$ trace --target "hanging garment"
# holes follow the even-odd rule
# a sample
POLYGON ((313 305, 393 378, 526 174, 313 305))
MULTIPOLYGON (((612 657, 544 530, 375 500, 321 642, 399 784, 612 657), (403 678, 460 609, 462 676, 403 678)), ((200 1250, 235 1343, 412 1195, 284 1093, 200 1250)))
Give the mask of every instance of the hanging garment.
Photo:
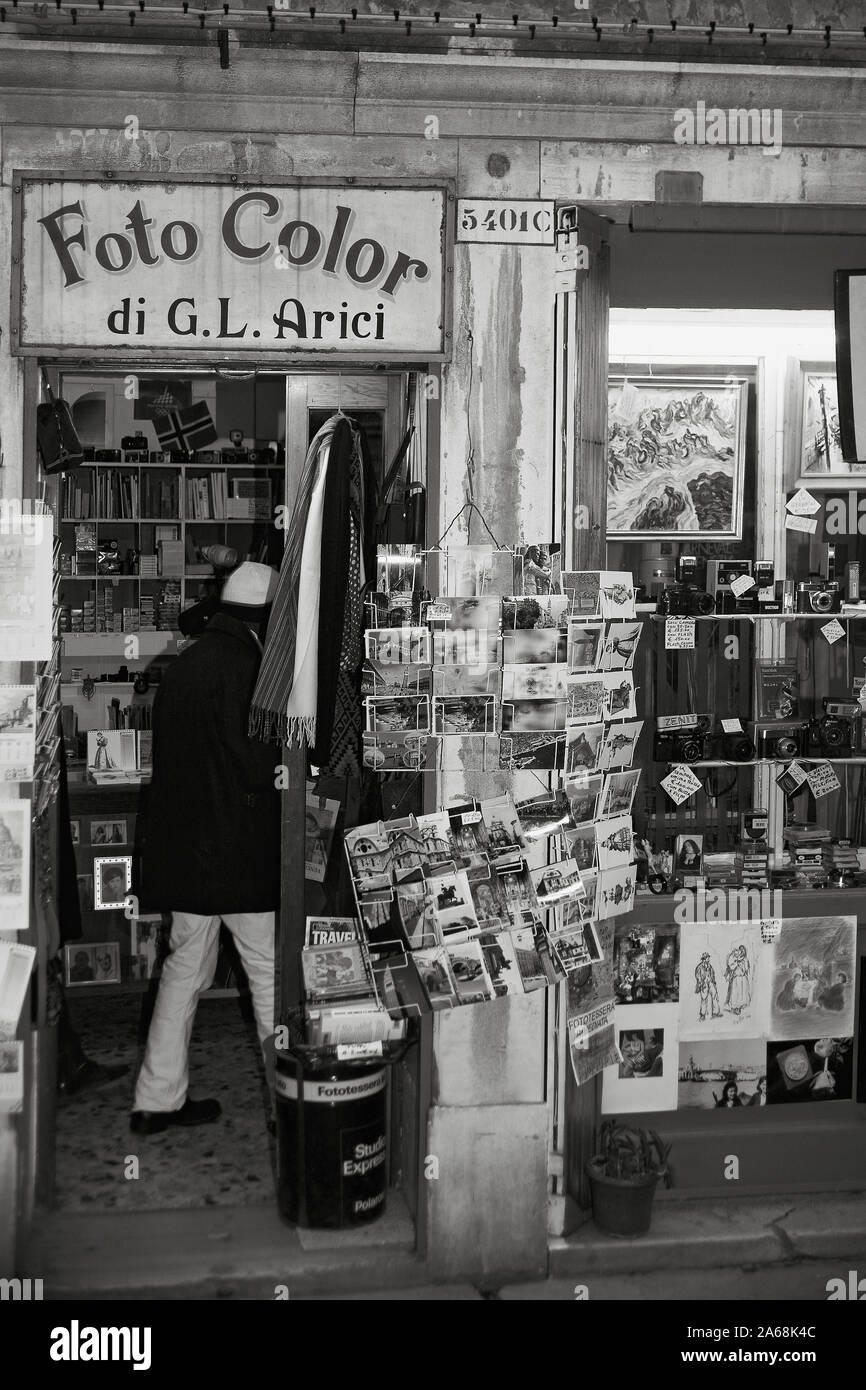
MULTIPOLYGON (((303 739, 322 753, 316 732, 320 717, 327 735, 332 722, 344 639, 343 622, 335 623, 335 578, 341 564, 334 558, 350 549, 349 515, 353 491, 350 479, 359 477, 361 453, 360 433, 342 413, 328 419, 311 443, 304 466, 264 646, 263 660, 250 711, 250 735, 265 740, 277 739, 292 746, 303 739)), ((360 599, 358 595, 357 653, 360 666, 360 599)), ((351 597, 348 586, 339 600, 341 604, 351 597)))

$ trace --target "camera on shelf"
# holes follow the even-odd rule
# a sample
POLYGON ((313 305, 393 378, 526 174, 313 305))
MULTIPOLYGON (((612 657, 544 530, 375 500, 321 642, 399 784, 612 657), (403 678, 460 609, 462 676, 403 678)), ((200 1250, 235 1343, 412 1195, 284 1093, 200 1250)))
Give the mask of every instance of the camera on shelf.
POLYGON ((842 586, 837 582, 814 577, 796 583, 796 611, 803 614, 814 613, 822 614, 840 612, 842 603, 842 586))
POLYGON ((753 741, 758 759, 765 759, 787 761, 803 756, 807 756, 809 749, 809 723, 804 721, 755 721, 753 728, 753 741))
POLYGON ((758 592, 753 577, 753 565, 750 559, 719 559, 707 561, 707 588, 714 600, 716 612, 730 614, 755 612, 758 608, 758 592))
POLYGON ((709 735, 706 743, 708 759, 729 762, 749 762, 755 759, 756 755, 755 745, 745 732, 727 733, 723 731, 709 735))
POLYGON ((230 466, 245 465, 248 460, 248 450, 240 448, 221 449, 221 460, 224 465, 230 466))
POLYGON ((658 599, 657 610, 659 614, 667 616, 707 616, 713 612, 715 606, 713 598, 695 584, 688 583, 678 584, 664 587, 658 599))
POLYGON ((829 757, 842 758, 856 756, 861 750, 862 737, 861 733, 862 711, 859 701, 843 697, 825 696, 822 700, 824 715, 812 721, 810 731, 813 748, 829 757))
POLYGON ((667 726, 666 717, 658 717, 653 746, 654 761, 687 764, 701 762, 712 756, 708 751, 709 733, 712 721, 710 716, 699 715, 691 717, 688 723, 681 723, 673 727, 667 726))

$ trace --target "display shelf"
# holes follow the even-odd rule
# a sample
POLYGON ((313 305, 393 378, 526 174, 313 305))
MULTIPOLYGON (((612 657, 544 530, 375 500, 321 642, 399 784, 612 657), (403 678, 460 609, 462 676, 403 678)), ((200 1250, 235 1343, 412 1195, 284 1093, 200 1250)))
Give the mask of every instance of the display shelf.
POLYGON ((62 633, 63 657, 104 658, 116 655, 123 658, 125 644, 132 635, 138 639, 139 656, 154 656, 175 651, 177 643, 183 635, 176 631, 151 631, 84 633, 62 633))
POLYGON ((763 766, 786 766, 794 761, 799 765, 815 765, 824 764, 866 766, 866 757, 833 758, 823 756, 799 755, 794 758, 774 759, 758 759, 738 761, 709 760, 689 763, 663 762, 658 764, 672 769, 681 767, 688 768, 751 768, 763 766))
POLYGON ((648 614, 655 621, 663 622, 670 618, 677 619, 685 616, 696 622, 714 622, 725 621, 742 622, 817 621, 828 622, 835 618, 842 621, 866 619, 866 605, 862 610, 816 613, 715 613, 703 615, 683 615, 661 614, 654 610, 648 614))

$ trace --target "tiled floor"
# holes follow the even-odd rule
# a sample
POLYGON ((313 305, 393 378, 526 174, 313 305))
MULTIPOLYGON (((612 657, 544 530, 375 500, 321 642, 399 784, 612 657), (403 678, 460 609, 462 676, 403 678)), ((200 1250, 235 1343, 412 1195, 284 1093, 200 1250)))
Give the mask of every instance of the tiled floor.
POLYGON ((263 1065, 252 1018, 244 1019, 238 999, 205 999, 199 1003, 190 1052, 190 1093, 194 1098, 215 1097, 222 1104, 223 1116, 214 1124, 187 1129, 172 1129, 151 1137, 134 1136, 128 1127, 135 1078, 143 1050, 140 1023, 144 994, 129 991, 106 998, 72 998, 69 1005, 87 1055, 101 1062, 128 1061, 129 1075, 105 1088, 59 1100, 57 1116, 55 1211, 72 1212, 236 1206, 275 1202, 275 1142, 267 1133, 267 1097, 263 1065))

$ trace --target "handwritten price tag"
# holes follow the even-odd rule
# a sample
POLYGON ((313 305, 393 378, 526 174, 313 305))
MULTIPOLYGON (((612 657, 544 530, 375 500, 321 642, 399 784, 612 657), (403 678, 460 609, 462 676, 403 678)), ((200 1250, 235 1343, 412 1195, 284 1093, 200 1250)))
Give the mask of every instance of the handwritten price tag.
POLYGON ((665 646, 666 650, 683 649, 695 649, 695 620, 691 618, 667 618, 665 622, 665 646))
POLYGON ((739 718, 722 718, 721 723, 723 732, 730 734, 735 733, 740 733, 743 731, 741 722, 739 718))
POLYGON ((807 773, 807 780, 813 796, 817 799, 827 795, 838 789, 841 784, 833 768, 828 764, 819 764, 807 773))
POLYGON ((767 944, 771 944, 779 935, 781 931, 782 923, 779 918, 774 918, 770 919, 762 919, 760 925, 762 941, 767 944))
POLYGON ((670 799, 679 805, 691 797, 703 785, 690 768, 683 766, 677 766, 672 772, 662 779, 660 784, 670 799))
POLYGON ((788 513, 785 519, 785 529, 810 534, 814 534, 817 529, 817 519, 813 518, 795 515, 788 513))
POLYGON ((786 509, 789 514, 796 516, 812 516, 821 508, 818 500, 804 488, 800 488, 786 504, 786 509))
POLYGON ((744 574, 736 577, 731 583, 730 587, 735 596, 739 598, 743 594, 747 592, 750 588, 755 587, 755 582, 752 576, 744 574))
POLYGON ((834 618, 820 629, 822 634, 830 645, 837 641, 845 635, 845 630, 841 624, 834 618))
POLYGON ((383 1055, 382 1041, 372 1041, 366 1043, 344 1044, 337 1044, 337 1054, 338 1060, 348 1060, 358 1058, 371 1057, 383 1055))
POLYGON ((799 789, 807 780, 807 773, 798 763, 792 762, 775 778, 777 783, 787 795, 791 795, 799 789))

